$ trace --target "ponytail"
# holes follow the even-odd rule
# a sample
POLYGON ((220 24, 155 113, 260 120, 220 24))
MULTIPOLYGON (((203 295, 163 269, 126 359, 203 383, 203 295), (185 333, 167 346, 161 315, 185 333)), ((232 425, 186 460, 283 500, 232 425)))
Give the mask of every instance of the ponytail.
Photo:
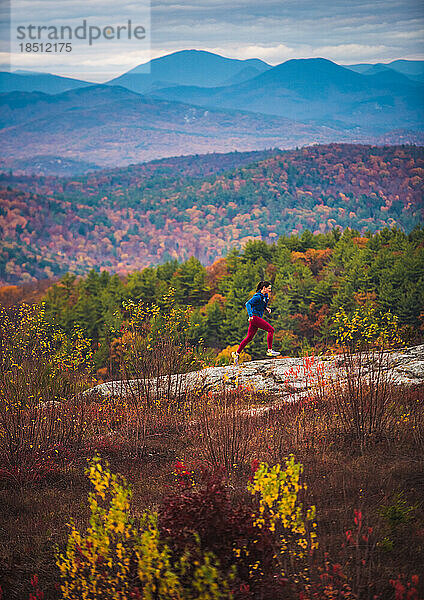
POLYGON ((272 283, 268 281, 260 281, 258 284, 256 291, 256 292, 260 291, 263 287, 268 287, 272 283))

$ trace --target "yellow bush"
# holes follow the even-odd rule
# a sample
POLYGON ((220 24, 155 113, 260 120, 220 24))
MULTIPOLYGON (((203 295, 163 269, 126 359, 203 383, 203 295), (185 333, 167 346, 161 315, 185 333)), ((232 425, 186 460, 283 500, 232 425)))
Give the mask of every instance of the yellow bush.
MULTIPOLYGON (((202 368, 205 364, 202 357, 203 349, 203 341, 199 340, 198 344, 194 346, 189 341, 190 319, 193 307, 189 305, 181 307, 176 304, 174 288, 170 288, 168 292, 161 297, 158 304, 146 304, 141 300, 136 303, 132 300, 123 300, 122 305, 126 314, 121 330, 120 346, 121 370, 130 378, 140 378, 143 373, 150 377, 156 377, 162 375, 169 375, 170 369, 174 373, 181 373, 202 368)), ((114 315, 119 318, 119 311, 115 311, 114 315)))
POLYGON ((383 349, 389 349, 397 347, 403 344, 402 336, 398 317, 390 312, 383 313, 371 303, 367 303, 358 307, 348 316, 343 307, 339 308, 336 314, 332 317, 333 325, 333 330, 337 339, 337 343, 354 351, 362 349, 363 347, 383 349))
POLYGON ((80 371, 89 375, 93 369, 91 340, 87 339, 79 326, 75 326, 70 336, 66 335, 64 331, 57 325, 47 320, 44 301, 38 305, 29 305, 24 303, 16 307, 14 315, 0 306, 0 336, 1 342, 2 370, 7 369, 16 362, 31 361, 44 367, 48 367, 56 376, 65 370, 80 371))
POLYGON ((257 495, 259 502, 259 512, 254 525, 260 528, 268 527, 271 532, 277 535, 276 553, 278 552, 281 558, 288 557, 291 564, 296 560, 305 558, 307 554, 318 547, 315 518, 315 506, 310 506, 304 515, 303 505, 298 501, 298 493, 302 490, 306 490, 307 485, 300 482, 300 477, 303 471, 303 465, 295 462, 292 454, 286 459, 285 466, 279 464, 269 467, 267 463, 260 463, 251 481, 248 485, 248 491, 253 495, 257 495))
POLYGON ((144 600, 220 600, 232 598, 229 583, 233 579, 234 569, 229 572, 228 580, 221 576, 217 560, 212 553, 201 553, 198 536, 198 551, 195 557, 186 552, 180 557, 173 557, 169 548, 160 538, 156 512, 145 511, 139 523, 129 516, 131 490, 123 477, 110 473, 109 469, 103 467, 99 458, 93 457, 86 472, 94 488, 89 495, 90 517, 89 526, 85 534, 80 534, 72 521, 66 549, 63 553, 56 552, 56 563, 60 570, 62 598, 68 600, 126 600, 135 597, 144 600))
MULTIPOLYGON (((215 365, 220 366, 230 364, 233 362, 232 356, 232 352, 236 351, 238 349, 238 345, 228 346, 220 352, 217 356, 215 360, 215 365)), ((246 362, 251 360, 251 356, 243 350, 241 353, 239 360, 241 362, 246 362)))
POLYGON ((8 465, 8 469, 16 480, 36 480, 42 473, 50 452, 57 452, 57 446, 80 445, 86 429, 86 405, 81 393, 93 383, 93 367, 91 341, 84 336, 80 328, 75 327, 68 336, 57 324, 46 319, 45 302, 38 305, 23 304, 9 309, 0 308, 0 453, 8 465))

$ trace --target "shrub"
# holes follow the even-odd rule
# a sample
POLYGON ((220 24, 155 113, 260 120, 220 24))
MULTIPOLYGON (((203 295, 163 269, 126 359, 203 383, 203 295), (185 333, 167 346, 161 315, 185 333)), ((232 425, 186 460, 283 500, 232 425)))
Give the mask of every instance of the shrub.
MULTIPOLYGON (((159 513, 160 528, 171 547, 179 551, 193 543, 194 532, 198 533, 201 547, 217 556, 224 569, 232 564, 236 565, 237 577, 234 592, 236 598, 268 599, 279 597, 290 598, 293 591, 293 583, 302 575, 306 576, 310 555, 317 547, 313 506, 304 513, 297 494, 307 487, 299 482, 303 466, 295 463, 291 455, 283 465, 269 466, 265 463, 253 462, 250 480, 247 487, 248 494, 241 502, 231 499, 224 469, 202 469, 197 475, 198 481, 194 486, 187 483, 184 491, 166 498, 159 513)), ((186 467, 185 472, 191 473, 186 467)))
POLYGON ((229 388, 224 384, 221 390, 215 393, 210 392, 200 396, 195 407, 194 420, 191 428, 194 433, 195 438, 194 442, 198 447, 201 457, 209 464, 215 467, 224 466, 227 472, 230 473, 244 465, 252 451, 253 443, 262 417, 252 413, 252 394, 248 394, 241 386, 233 390, 229 388))
POLYGON ((190 344, 188 336, 189 322, 192 306, 180 307, 175 304, 175 290, 171 288, 156 304, 146 305, 140 300, 137 304, 130 300, 122 302, 126 315, 121 331, 121 339, 120 374, 124 381, 136 380, 128 389, 135 404, 141 397, 150 405, 158 401, 184 398, 185 392, 181 385, 181 374, 201 368, 204 364, 201 345, 194 347, 190 344))
POLYGON ((333 318, 334 330, 342 350, 342 357, 337 374, 321 380, 319 396, 331 401, 322 403, 323 409, 327 403, 328 417, 336 416, 345 434, 357 444, 362 452, 371 439, 381 437, 392 423, 397 406, 392 400, 393 372, 388 351, 402 344, 402 340, 397 317, 389 312, 383 314, 374 306, 367 304, 359 307, 348 316, 342 307, 333 318))
POLYGON ((300 482, 300 477, 303 471, 303 466, 299 463, 295 463, 294 456, 290 455, 286 460, 284 465, 277 464, 270 468, 267 463, 260 463, 248 485, 249 492, 257 498, 258 510, 254 523, 256 527, 269 529, 270 533, 275 533, 274 551, 282 571, 283 576, 292 575, 297 576, 307 568, 305 561, 318 546, 317 539, 315 517, 315 506, 310 507, 304 512, 302 503, 299 502, 298 495, 302 490, 306 490, 307 485, 300 482))
POLYGON ((416 506, 409 506, 405 499, 402 491, 394 496, 392 503, 381 507, 378 512, 383 519, 386 531, 385 530, 386 535, 378 542, 378 547, 387 552, 392 552, 396 544, 400 538, 401 531, 406 529, 406 527, 413 517, 413 515, 417 508, 416 506))
POLYGON ((396 579, 390 580, 390 584, 393 588, 395 593, 395 600, 420 600, 418 589, 419 583, 419 575, 412 575, 409 582, 408 578, 404 574, 400 574, 396 579))
POLYGON ((60 571, 62 596, 67 600, 98 600, 103 599, 126 600, 130 598, 140 598, 144 600, 224 600, 232 597, 230 589, 234 569, 230 568, 226 578, 221 575, 218 562, 212 553, 201 551, 199 544, 193 546, 191 551, 184 550, 180 555, 174 555, 168 545, 161 540, 158 525, 158 517, 156 512, 145 511, 139 521, 130 517, 131 490, 123 477, 110 473, 108 466, 104 469, 99 458, 95 456, 90 462, 86 472, 95 490, 89 494, 90 518, 86 533, 80 533, 71 522, 66 551, 56 554, 56 563, 60 571))
POLYGON ((89 422, 87 404, 81 392, 91 383, 92 357, 89 340, 85 339, 80 330, 76 328, 69 338, 59 328, 49 323, 45 317, 44 305, 24 305, 8 310, 1 309, 0 330, 0 461, 4 464, 3 472, 20 482, 37 480, 45 469, 46 464, 62 449, 80 445, 89 422))
POLYGON ((339 308, 332 318, 333 324, 333 330, 338 344, 351 353, 371 348, 382 349, 389 349, 401 346, 403 343, 402 334, 398 317, 390 312, 383 312, 376 307, 373 303, 368 302, 355 309, 352 313, 348 315, 343 308, 339 308))

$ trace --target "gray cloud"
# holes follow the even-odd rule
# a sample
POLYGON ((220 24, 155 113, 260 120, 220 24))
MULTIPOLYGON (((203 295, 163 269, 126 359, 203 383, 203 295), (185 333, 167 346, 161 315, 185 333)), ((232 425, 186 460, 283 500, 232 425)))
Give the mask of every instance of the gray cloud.
MULTIPOLYGON (((424 59, 424 4, 416 0, 376 0, 372 2, 359 0, 330 0, 323 3, 312 0, 237 0, 230 2, 226 0, 153 0, 151 6, 151 58, 178 50, 192 48, 209 50, 234 58, 261 58, 274 65, 290 58, 322 56, 343 64, 354 62, 386 62, 399 58, 424 59)), ((131 17, 135 23, 143 2, 132 0, 117 3, 111 0, 69 0, 65 2, 54 0, 11 0, 13 8, 21 14, 33 16, 34 22, 48 24, 58 19, 65 23, 78 23, 84 18, 115 24, 124 23, 131 17)), ((149 54, 145 49, 124 41, 114 46, 106 42, 98 43, 95 48, 77 50, 73 55, 76 76, 98 81, 112 77, 148 60, 149 54)), ((21 68, 40 70, 49 68, 49 57, 20 56, 21 68)), ((3 26, 0 32, 4 42, 6 31, 3 26)))
POLYGON ((388 61, 398 58, 424 58, 424 38, 421 34, 424 24, 424 9, 422 3, 415 0, 377 0, 372 3, 354 0, 348 3, 344 0, 331 0, 321 4, 315 0, 247 1, 201 0, 195 3, 176 2, 171 0, 154 0, 152 4, 152 49, 155 56, 174 50, 190 47, 219 50, 226 55, 240 58, 251 57, 251 49, 257 49, 258 57, 275 64, 287 58, 315 56, 325 51, 329 52, 328 58, 345 63, 359 59, 371 62, 388 61))

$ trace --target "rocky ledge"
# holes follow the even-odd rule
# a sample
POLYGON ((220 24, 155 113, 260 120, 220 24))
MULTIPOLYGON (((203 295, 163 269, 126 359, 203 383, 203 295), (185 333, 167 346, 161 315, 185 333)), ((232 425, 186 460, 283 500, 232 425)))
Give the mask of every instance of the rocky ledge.
MULTIPOLYGON (((121 381, 111 381, 97 385, 86 393, 95 392, 105 396, 116 395, 127 396, 147 384, 151 391, 160 388, 163 394, 165 387, 170 396, 185 391, 196 390, 201 393, 218 390, 222 385, 234 388, 241 385, 282 397, 288 400, 304 396, 315 385, 322 374, 327 377, 343 377, 346 373, 342 356, 338 355, 330 358, 322 357, 307 357, 302 358, 280 357, 246 362, 237 366, 233 365, 221 367, 208 367, 202 370, 141 382, 137 380, 121 381)), ((387 375, 394 384, 405 384, 410 385, 424 383, 424 344, 386 353, 382 365, 387 375)), ((361 371, 364 378, 376 365, 376 360, 370 360, 364 355, 356 355, 357 363, 361 362, 361 371)))

